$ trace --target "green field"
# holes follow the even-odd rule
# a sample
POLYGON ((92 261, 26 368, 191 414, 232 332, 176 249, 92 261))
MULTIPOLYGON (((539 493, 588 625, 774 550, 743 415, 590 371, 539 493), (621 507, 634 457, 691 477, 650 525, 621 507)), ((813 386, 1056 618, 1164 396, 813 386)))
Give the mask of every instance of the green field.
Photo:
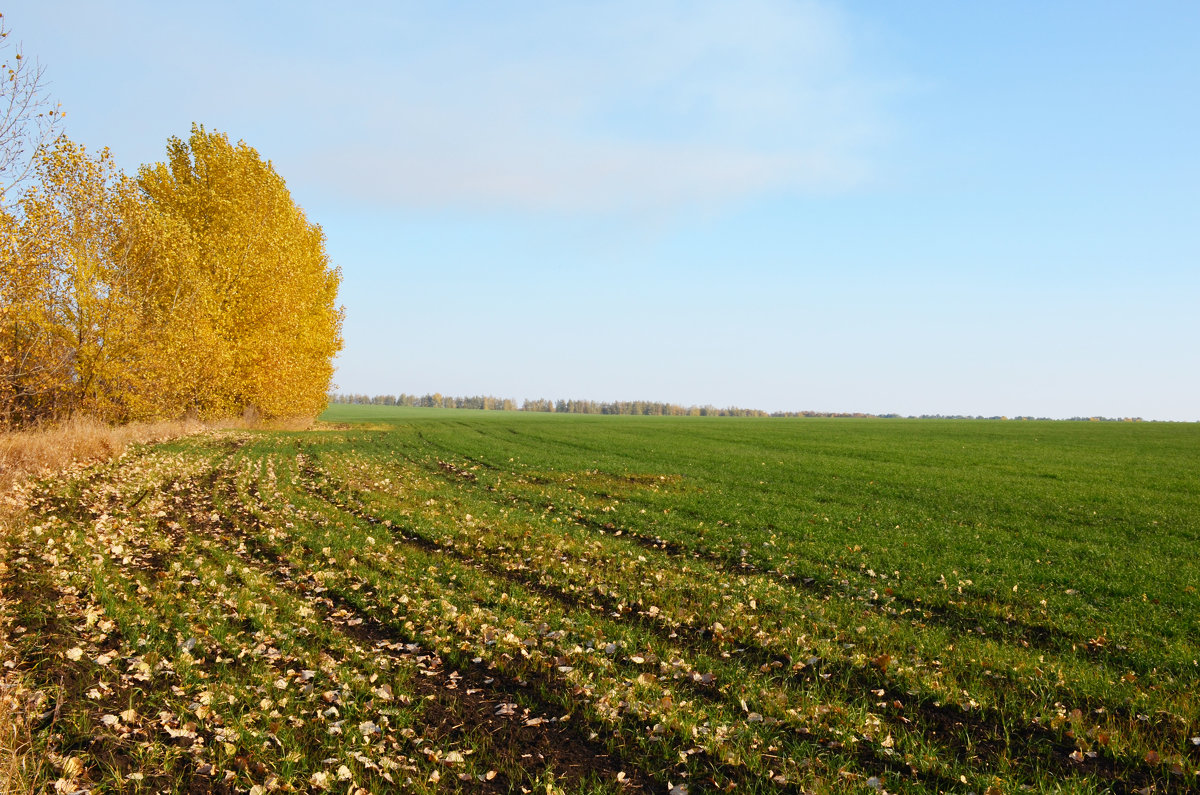
POLYGON ((1200 424, 612 417, 338 406, 322 417, 328 429, 302 433, 222 432, 137 450, 114 462, 38 485, 7 557, 10 660, 37 688, 39 782, 107 791, 305 791, 684 792, 1158 792, 1200 789, 1200 424))

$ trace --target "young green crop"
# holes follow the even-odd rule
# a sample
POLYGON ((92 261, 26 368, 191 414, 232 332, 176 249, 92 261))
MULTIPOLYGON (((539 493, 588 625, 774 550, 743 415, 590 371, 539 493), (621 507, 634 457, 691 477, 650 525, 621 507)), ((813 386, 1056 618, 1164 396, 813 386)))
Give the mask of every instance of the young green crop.
POLYGON ((598 417, 336 406, 324 418, 334 431, 211 435, 144 450, 106 467, 40 486, 16 545, 6 590, 15 594, 16 665, 57 702, 35 739, 51 766, 45 783, 117 791, 214 786, 271 790, 591 791, 1100 791, 1196 787, 1200 768, 1200 566, 1194 553, 1200 529, 1200 431, 1188 425, 598 417))

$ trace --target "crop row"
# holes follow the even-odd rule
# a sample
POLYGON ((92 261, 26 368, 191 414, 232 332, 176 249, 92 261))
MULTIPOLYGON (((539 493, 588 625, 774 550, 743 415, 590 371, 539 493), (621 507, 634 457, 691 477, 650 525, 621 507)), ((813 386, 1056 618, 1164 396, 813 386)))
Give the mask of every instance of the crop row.
POLYGON ((650 514, 695 503, 689 485, 670 473, 534 472, 518 465, 402 449, 365 436, 224 434, 142 450, 104 467, 40 486, 14 545, 4 590, 17 607, 12 619, 16 665, 36 682, 37 741, 49 764, 42 775, 61 790, 387 791, 400 785, 414 791, 820 791, 824 790, 1133 791, 1194 781, 1200 761, 1194 690, 1176 682, 1187 673, 1155 670, 1099 639, 1067 641, 1037 634, 1037 604, 981 599, 950 581, 943 603, 908 583, 907 573, 804 560, 782 532, 752 548, 724 523, 689 535, 680 523, 654 524, 650 514))

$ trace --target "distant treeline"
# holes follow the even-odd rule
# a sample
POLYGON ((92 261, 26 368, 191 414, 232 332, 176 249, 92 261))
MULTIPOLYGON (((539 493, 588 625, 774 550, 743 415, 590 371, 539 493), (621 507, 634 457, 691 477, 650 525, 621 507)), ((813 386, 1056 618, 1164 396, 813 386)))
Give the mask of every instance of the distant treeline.
MULTIPOLYGON (((328 402, 339 404, 399 406, 407 407, 515 411, 581 414, 660 416, 783 417, 816 417, 938 419, 1047 420, 1054 418, 1026 416, 943 415, 939 414, 910 415, 812 411, 767 412, 762 410, 733 407, 719 408, 710 405, 694 406, 648 401, 628 401, 602 402, 574 399, 527 399, 518 404, 515 399, 490 396, 455 397, 434 393, 419 396, 402 393, 397 395, 331 394, 328 402)), ((1111 418, 1095 416, 1087 417, 1071 417, 1069 421, 1110 421, 1141 422, 1142 418, 1111 418)))
POLYGON ((518 404, 515 399, 486 396, 454 397, 435 393, 418 396, 403 393, 399 395, 378 395, 372 396, 357 394, 329 396, 332 403, 440 408, 587 414, 660 416, 772 416, 763 411, 733 407, 721 408, 710 406, 683 406, 675 404, 647 401, 626 401, 604 402, 574 399, 527 399, 518 404))

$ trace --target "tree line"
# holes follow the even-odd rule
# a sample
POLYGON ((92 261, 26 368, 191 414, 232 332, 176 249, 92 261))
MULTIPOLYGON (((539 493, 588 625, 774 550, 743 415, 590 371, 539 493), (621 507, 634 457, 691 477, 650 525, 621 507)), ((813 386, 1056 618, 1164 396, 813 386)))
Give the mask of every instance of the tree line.
MULTIPOLYGON (((47 135, 55 120, 41 112, 14 123, 24 137, 0 138, 0 379, 0 426, 22 426, 82 413, 111 422, 190 416, 212 418, 250 412, 265 417, 316 415, 324 408, 333 370, 331 361, 341 347, 342 309, 335 304, 341 272, 328 261, 323 233, 292 200, 282 176, 250 146, 196 124, 187 139, 170 138, 164 161, 141 167, 134 177, 119 171, 108 148, 92 153, 63 134, 47 135), (27 162, 18 157, 32 141, 37 145, 27 162)), ((0 88, 0 106, 35 102, 41 71, 30 72, 18 52, 7 86, 0 88)))
POLYGON ((398 395, 334 394, 329 396, 330 403, 436 408, 543 412, 554 413, 611 415, 741 417, 859 417, 874 416, 869 414, 807 411, 795 412, 767 412, 762 410, 731 407, 720 408, 710 405, 699 406, 650 401, 621 401, 603 402, 579 399, 525 399, 519 404, 514 399, 485 396, 457 397, 433 393, 418 396, 402 393, 398 395))
MULTIPOLYGON (((1049 417, 946 414, 902 415, 894 413, 875 414, 862 412, 788 411, 767 412, 762 410, 733 407, 719 408, 712 406, 685 406, 669 403, 642 401, 601 402, 575 399, 571 400, 526 399, 519 404, 514 399, 489 396, 454 397, 435 393, 420 395, 402 393, 398 395, 330 394, 329 403, 433 408, 489 410, 583 414, 662 416, 698 416, 795 418, 799 417, 909 419, 928 419, 1046 421, 1053 419, 1049 417)), ((1075 416, 1067 421, 1144 422, 1140 417, 1113 418, 1097 416, 1075 416)))

